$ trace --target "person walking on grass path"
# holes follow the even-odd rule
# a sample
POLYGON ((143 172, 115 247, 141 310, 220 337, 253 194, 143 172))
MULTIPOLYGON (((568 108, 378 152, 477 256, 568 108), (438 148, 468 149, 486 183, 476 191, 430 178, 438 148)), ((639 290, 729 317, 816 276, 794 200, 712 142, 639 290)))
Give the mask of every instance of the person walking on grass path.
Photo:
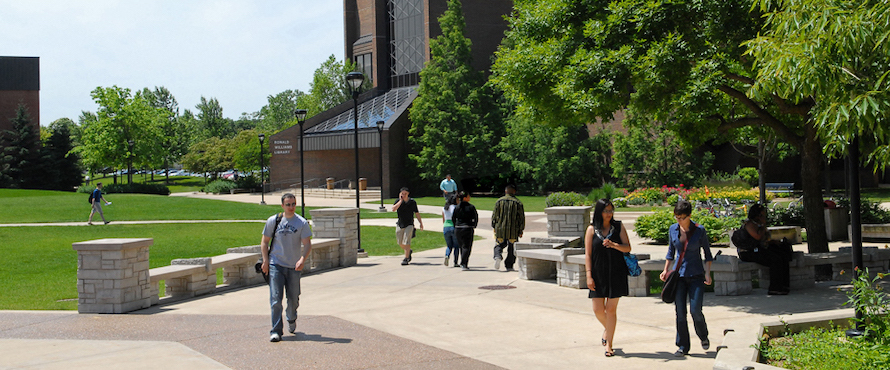
POLYGON ((280 341, 283 334, 282 314, 283 310, 282 301, 286 296, 287 304, 285 314, 290 333, 295 333, 296 329, 297 310, 299 304, 301 272, 312 248, 311 241, 312 231, 307 221, 302 216, 295 214, 296 200, 294 195, 286 192, 281 199, 282 214, 269 217, 265 224, 261 241, 262 265, 262 272, 269 275, 271 318, 272 327, 270 341, 275 342, 280 341))
POLYGON ((494 249, 494 269, 499 270, 501 262, 503 258, 502 254, 504 249, 507 248, 507 258, 503 261, 507 271, 514 271, 513 266, 516 259, 515 256, 514 243, 518 241, 523 234, 525 223, 524 207, 521 201, 515 197, 516 187, 512 183, 505 186, 505 195, 496 201, 493 212, 491 222, 496 242, 494 249))
POLYGON ((415 232, 413 220, 416 216, 420 226, 420 230, 423 230, 423 223, 415 200, 409 197, 409 191, 407 187, 400 188, 399 198, 395 203, 392 210, 397 213, 397 227, 396 231, 397 241, 401 248, 404 250, 405 256, 401 264, 408 265, 412 259, 411 240, 414 236, 415 232))
POLYGON ((105 202, 105 205, 111 205, 111 202, 105 199, 101 190, 104 185, 100 182, 96 184, 96 189, 93 190, 89 198, 91 205, 91 210, 88 221, 88 225, 93 225, 92 220, 95 213, 98 212, 103 221, 106 225, 110 222, 105 219, 102 207, 102 202, 105 202))

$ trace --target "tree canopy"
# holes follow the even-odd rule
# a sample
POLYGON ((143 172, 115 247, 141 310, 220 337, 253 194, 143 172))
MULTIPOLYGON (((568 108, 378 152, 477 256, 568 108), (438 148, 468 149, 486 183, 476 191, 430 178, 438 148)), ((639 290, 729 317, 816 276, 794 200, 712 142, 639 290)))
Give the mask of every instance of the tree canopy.
POLYGON ((754 6, 765 14, 766 26, 765 31, 747 43, 749 54, 755 57, 758 74, 753 90, 758 95, 775 95, 796 103, 812 101, 813 109, 809 112, 830 152, 843 153, 847 144, 853 136, 862 136, 866 143, 871 143, 870 159, 884 169, 890 159, 890 132, 887 127, 890 110, 890 5, 887 1, 794 0, 757 0, 754 6))
POLYGON ((410 142, 413 146, 413 153, 408 156, 415 165, 417 175, 424 180, 434 180, 449 174, 458 179, 473 178, 496 173, 503 167, 503 162, 498 159, 495 150, 502 132, 501 112, 489 87, 485 86, 482 72, 474 70, 471 65, 471 41, 464 36, 465 22, 459 0, 449 0, 447 9, 438 20, 443 34, 430 41, 431 59, 420 72, 421 80, 417 97, 410 112, 410 118, 413 124, 410 130, 410 142))
POLYGON ((581 124, 613 118, 613 113, 623 109, 639 123, 660 122, 676 134, 687 149, 744 126, 764 126, 798 148, 802 158, 801 175, 810 251, 827 251, 821 194, 823 154, 815 123, 808 114, 814 103, 808 99, 787 99, 766 89, 754 93, 751 89, 759 77, 753 58, 745 54, 744 42, 756 37, 765 25, 760 12, 753 11, 749 0, 657 1, 650 0, 588 1, 566 0, 517 0, 505 41, 497 56, 494 81, 519 104, 519 108, 547 118, 548 123, 581 124))

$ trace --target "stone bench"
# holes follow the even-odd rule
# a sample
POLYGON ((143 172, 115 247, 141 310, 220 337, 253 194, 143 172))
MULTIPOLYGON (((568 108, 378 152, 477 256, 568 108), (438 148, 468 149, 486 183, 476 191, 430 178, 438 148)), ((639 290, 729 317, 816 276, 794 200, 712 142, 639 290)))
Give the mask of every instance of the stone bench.
MULTIPOLYGON (((558 275, 563 274, 567 276, 565 279, 567 283, 559 285, 581 289, 587 289, 586 270, 586 254, 568 256, 565 263, 563 263, 559 266, 558 275)), ((648 295, 649 287, 646 271, 660 271, 663 269, 664 261, 655 261, 649 260, 649 254, 636 254, 639 264, 643 272, 639 277, 628 276, 629 294, 628 296, 637 297, 648 295)))
MULTIPOLYGON (((886 241, 890 240, 890 224, 861 224, 861 236, 863 241, 886 241)), ((848 240, 852 240, 852 226, 847 224, 847 232, 848 240)))
POLYGON ((198 292, 208 292, 213 290, 208 288, 211 284, 214 288, 216 284, 216 278, 215 271, 210 269, 209 258, 206 258, 207 261, 201 264, 174 264, 167 266, 149 269, 150 294, 152 306, 160 301, 159 292, 159 281, 165 281, 165 296, 175 299, 188 298, 199 294, 198 292))
POLYGON ((230 286, 245 285, 249 285, 263 281, 261 274, 257 274, 254 266, 261 258, 261 253, 225 253, 227 254, 211 257, 211 267, 214 271, 221 268, 223 269, 223 284, 230 286))
POLYGON ((325 270, 340 267, 340 240, 332 238, 312 238, 312 250, 309 256, 309 261, 305 262, 304 273, 325 270))
POLYGON ((581 246, 581 242, 579 237, 561 237, 552 235, 545 238, 532 238, 530 242, 520 242, 515 244, 516 255, 517 259, 520 278, 528 280, 540 280, 549 279, 555 276, 557 272, 557 262, 562 261, 566 255, 578 254, 577 250, 580 249, 580 254, 584 253, 583 248, 577 248, 581 246), (559 250, 567 248, 573 252, 559 252, 559 250))

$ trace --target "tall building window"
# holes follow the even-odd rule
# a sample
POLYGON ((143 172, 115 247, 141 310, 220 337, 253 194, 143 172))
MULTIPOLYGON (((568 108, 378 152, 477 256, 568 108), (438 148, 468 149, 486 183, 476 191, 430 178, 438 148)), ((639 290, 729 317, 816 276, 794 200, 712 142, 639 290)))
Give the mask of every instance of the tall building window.
POLYGON ((373 61, 371 53, 365 53, 355 57, 355 61, 357 69, 364 74, 365 78, 368 82, 373 83, 373 61))
POLYGON ((388 0, 388 9, 390 20, 390 27, 391 86, 394 88, 417 85, 419 81, 419 73, 423 67, 426 55, 425 50, 423 22, 423 0, 388 0))

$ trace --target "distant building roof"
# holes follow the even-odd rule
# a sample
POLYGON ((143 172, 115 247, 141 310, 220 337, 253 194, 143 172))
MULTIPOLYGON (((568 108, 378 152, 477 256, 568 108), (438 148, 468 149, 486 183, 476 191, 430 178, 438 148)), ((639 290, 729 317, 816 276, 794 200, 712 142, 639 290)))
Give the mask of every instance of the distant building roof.
MULTIPOLYGON (((359 129, 368 128, 376 128, 376 121, 386 121, 396 113, 403 110, 400 108, 411 103, 410 97, 417 87, 407 87, 405 88, 393 89, 382 95, 359 104, 358 111, 358 115, 359 119, 358 124, 359 129)), ((353 130, 355 126, 353 115, 353 109, 349 109, 340 114, 322 122, 306 130, 305 134, 313 134, 342 131, 353 130)))

